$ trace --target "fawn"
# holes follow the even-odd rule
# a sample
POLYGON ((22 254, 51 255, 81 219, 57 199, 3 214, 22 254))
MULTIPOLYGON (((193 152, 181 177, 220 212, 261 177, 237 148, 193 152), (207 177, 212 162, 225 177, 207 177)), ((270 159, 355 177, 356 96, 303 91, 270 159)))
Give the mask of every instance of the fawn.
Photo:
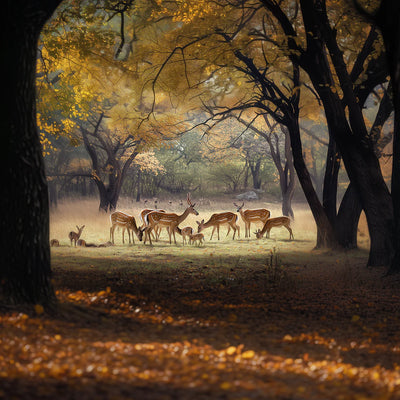
POLYGON ((196 233, 198 234, 193 234, 189 235, 189 244, 196 244, 194 243, 198 242, 198 246, 201 246, 199 245, 204 244, 204 235, 201 233, 196 233))

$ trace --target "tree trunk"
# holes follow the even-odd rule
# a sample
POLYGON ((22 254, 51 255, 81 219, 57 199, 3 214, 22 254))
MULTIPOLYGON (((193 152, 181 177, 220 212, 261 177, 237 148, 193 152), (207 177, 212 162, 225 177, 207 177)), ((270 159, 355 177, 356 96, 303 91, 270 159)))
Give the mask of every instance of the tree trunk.
POLYGON ((282 215, 288 216, 294 219, 294 213, 292 207, 292 200, 294 192, 294 190, 289 190, 289 189, 283 192, 282 193, 282 215))
MULTIPOLYGON (((366 129, 362 118, 359 114, 359 105, 353 106, 349 112, 351 123, 350 128, 341 100, 336 91, 331 90, 334 84, 324 47, 319 30, 321 21, 315 16, 314 2, 307 0, 301 0, 303 18, 307 32, 312 32, 312 37, 308 35, 307 56, 302 58, 302 66, 309 76, 322 101, 330 133, 333 135, 339 149, 349 177, 360 197, 361 203, 366 215, 371 241, 370 252, 368 262, 368 266, 377 266, 388 265, 392 255, 393 209, 390 195, 382 176, 378 159, 375 154, 372 143, 365 135, 366 129)), ((347 101, 351 101, 351 95, 347 92, 347 101)), ((344 75, 347 71, 339 70, 344 75)))
POLYGON ((46 307, 55 305, 56 299, 51 282, 50 252, 49 245, 49 211, 48 194, 41 148, 36 126, 35 87, 36 55, 38 38, 43 25, 60 1, 23 0, 6 3, 6 12, 2 26, 2 55, 7 69, 5 83, 6 87, 2 90, 2 115, 0 119, 2 140, 1 153, 1 181, 7 192, 0 199, 0 237, 2 260, 0 266, 0 301, 10 304, 40 304, 46 307))
POLYGON ((359 220, 362 210, 361 203, 357 192, 354 187, 354 185, 350 183, 345 193, 340 205, 335 225, 335 229, 337 234, 338 240, 341 246, 346 249, 353 249, 357 248, 357 236, 359 220))
POLYGON ((137 181, 137 189, 136 202, 140 202, 141 198, 142 186, 142 172, 140 168, 138 168, 137 181))
POLYGON ((328 218, 333 226, 335 226, 336 217, 337 211, 337 191, 338 177, 340 165, 340 159, 337 148, 336 143, 332 136, 330 134, 327 155, 325 172, 323 190, 323 206, 328 218))
POLYGON ((338 245, 333 228, 319 200, 314 188, 303 157, 299 127, 297 121, 292 120, 287 126, 290 136, 294 165, 299 181, 311 210, 317 226, 318 232, 316 248, 329 247, 334 248, 338 246, 338 245))
POLYGON ((261 160, 257 160, 255 163, 249 162, 249 166, 251 171, 253 182, 253 188, 256 189, 260 189, 261 187, 261 179, 260 174, 261 164, 261 160))
POLYGON ((394 254, 389 267, 388 273, 400 273, 400 175, 400 44, 399 40, 400 30, 400 3, 396 0, 382 0, 377 18, 377 23, 381 30, 385 45, 388 65, 393 91, 393 99, 395 114, 393 145, 392 176, 391 190, 394 213, 393 242, 394 250, 394 254))

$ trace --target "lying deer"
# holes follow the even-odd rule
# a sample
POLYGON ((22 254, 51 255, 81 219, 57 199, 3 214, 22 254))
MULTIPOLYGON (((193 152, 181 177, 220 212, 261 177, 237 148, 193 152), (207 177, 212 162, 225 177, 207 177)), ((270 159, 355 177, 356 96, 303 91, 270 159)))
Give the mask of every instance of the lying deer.
POLYGON ((71 231, 68 236, 71 242, 71 247, 73 241, 75 246, 76 246, 79 239, 85 226, 84 224, 82 227, 76 226, 78 230, 78 232, 71 231))
POLYGON ((50 243, 51 247, 59 247, 60 245, 59 240, 57 239, 51 239, 50 243))
POLYGON ((77 242, 77 245, 81 247, 99 247, 99 246, 93 243, 88 243, 84 240, 83 239, 79 239, 77 242))
POLYGON ((291 222, 290 218, 286 216, 280 216, 282 217, 277 217, 268 219, 265 223, 262 229, 255 232, 257 239, 259 239, 264 235, 262 234, 266 233, 266 237, 269 238, 270 230, 274 227, 284 227, 289 231, 290 235, 290 236, 289 240, 294 238, 292 230, 290 226, 290 222, 291 222))

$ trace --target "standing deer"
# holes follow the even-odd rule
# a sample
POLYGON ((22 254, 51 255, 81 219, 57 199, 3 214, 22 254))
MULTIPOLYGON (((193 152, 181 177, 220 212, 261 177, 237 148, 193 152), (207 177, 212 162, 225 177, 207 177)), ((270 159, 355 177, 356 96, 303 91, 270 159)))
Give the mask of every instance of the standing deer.
MULTIPOLYGON (((143 232, 147 225, 146 226, 147 223, 145 219, 146 215, 153 211, 157 211, 160 212, 165 213, 166 211, 162 209, 158 210, 154 209, 146 209, 148 208, 144 209, 140 212, 140 217, 142 221, 142 225, 141 230, 142 228, 143 232)), ((155 230, 150 233, 155 240, 157 241, 161 233, 161 227, 156 227, 155 230)))
POLYGON ((193 228, 189 226, 188 226, 181 229, 181 233, 183 241, 183 245, 184 245, 188 242, 190 245, 190 237, 193 233, 193 228), (187 239, 188 237, 188 241, 187 239))
POLYGON ((162 213, 158 211, 153 211, 149 213, 145 216, 145 221, 147 226, 145 229, 145 238, 144 243, 146 243, 148 237, 151 245, 152 244, 150 232, 158 226, 163 227, 168 227, 169 239, 170 244, 172 243, 171 239, 171 235, 175 236, 174 237, 174 242, 176 245, 176 239, 175 235, 176 229, 180 223, 184 221, 190 213, 191 214, 198 215, 198 213, 195 209, 195 204, 192 203, 190 199, 190 193, 187 194, 187 200, 188 206, 182 214, 178 215, 174 213, 162 213))
POLYGON ((189 244, 196 244, 196 242, 198 242, 198 246, 201 246, 199 245, 204 244, 204 235, 202 233, 198 233, 196 234, 190 234, 189 239, 189 244))
POLYGON ((289 231, 290 235, 289 240, 294 239, 293 233, 290 224, 291 221, 289 217, 285 216, 280 216, 282 217, 277 217, 268 219, 265 223, 262 229, 255 232, 257 239, 259 239, 264 235, 262 234, 266 233, 266 237, 269 238, 270 232, 270 230, 274 227, 284 227, 289 231))
MULTIPOLYGON (((124 213, 118 211, 114 211, 110 216, 111 223, 112 225, 110 229, 110 240, 114 245, 114 232, 116 227, 118 226, 122 228, 122 241, 124 244, 124 235, 126 228, 128 232, 129 242, 131 244, 131 235, 130 231, 132 230, 136 235, 140 241, 142 241, 143 235, 143 230, 137 227, 136 221, 134 217, 124 213)), ((133 233, 132 238, 133 243, 135 243, 133 233)))
POLYGON ((85 226, 84 224, 82 227, 76 226, 78 230, 78 232, 71 231, 68 236, 70 240, 72 247, 72 243, 73 241, 75 246, 76 246, 79 239, 85 226))
POLYGON ((207 228, 212 226, 213 230, 210 239, 211 240, 213 236, 215 229, 217 229, 218 239, 220 241, 219 230, 220 226, 228 224, 229 228, 227 235, 229 234, 231 228, 234 230, 233 239, 235 238, 236 230, 238 233, 238 239, 240 234, 240 229, 236 222, 238 217, 237 215, 231 212, 225 212, 223 213, 219 213, 213 214, 207 222, 204 222, 204 218, 201 222, 197 221, 198 227, 198 233, 207 228))
POLYGON ((235 203, 233 203, 236 208, 237 206, 237 212, 240 212, 241 217, 245 225, 245 238, 250 237, 251 232, 250 227, 252 222, 263 222, 263 226, 267 220, 270 216, 270 211, 266 209, 251 209, 243 210, 244 203, 243 201, 242 205, 238 205, 235 203))

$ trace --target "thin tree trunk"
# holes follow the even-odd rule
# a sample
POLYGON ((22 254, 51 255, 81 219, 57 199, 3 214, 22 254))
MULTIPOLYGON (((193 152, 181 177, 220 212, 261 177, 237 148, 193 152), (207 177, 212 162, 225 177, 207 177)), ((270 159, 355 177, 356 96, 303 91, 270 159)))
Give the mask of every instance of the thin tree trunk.
POLYGON ((290 135, 294 166, 300 183, 315 220, 319 234, 317 237, 317 241, 316 248, 329 247, 337 247, 338 243, 335 236, 333 228, 319 200, 312 183, 310 176, 303 158, 302 148, 298 123, 292 120, 292 124, 288 124, 288 130, 290 135))

